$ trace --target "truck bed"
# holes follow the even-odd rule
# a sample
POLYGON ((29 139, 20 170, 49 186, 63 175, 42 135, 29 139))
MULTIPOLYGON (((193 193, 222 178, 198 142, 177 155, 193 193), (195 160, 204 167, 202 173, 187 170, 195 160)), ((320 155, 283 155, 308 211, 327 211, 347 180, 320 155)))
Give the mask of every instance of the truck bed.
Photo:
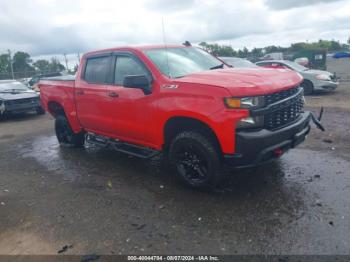
MULTIPOLYGON (((40 90, 40 95, 42 107, 47 111, 53 114, 53 108, 57 105, 63 106, 66 115, 70 123, 77 123, 76 118, 75 95, 75 76, 68 75, 66 76, 61 76, 41 79, 38 85, 40 90)), ((79 131, 80 127, 77 125, 71 124, 74 131, 79 131)))
POLYGON ((64 75, 66 76, 62 76, 50 77, 43 78, 40 80, 47 81, 75 81, 75 76, 73 75, 64 75))

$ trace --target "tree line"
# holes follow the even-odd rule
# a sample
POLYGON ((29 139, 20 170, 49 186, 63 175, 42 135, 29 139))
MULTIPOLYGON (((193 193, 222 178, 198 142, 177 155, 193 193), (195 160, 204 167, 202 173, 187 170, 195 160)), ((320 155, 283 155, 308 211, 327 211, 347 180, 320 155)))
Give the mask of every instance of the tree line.
POLYGON ((18 78, 23 78, 32 76, 36 74, 39 74, 51 72, 59 72, 65 70, 65 66, 61 64, 59 60, 55 57, 53 57, 49 60, 41 59, 37 60, 34 62, 28 53, 19 51, 18 51, 12 56, 10 52, 6 53, 0 54, 0 79, 13 78, 11 77, 18 78))
POLYGON ((297 52, 303 50, 325 49, 329 52, 334 52, 338 51, 349 50, 350 46, 350 36, 346 44, 343 44, 337 41, 331 40, 320 40, 316 42, 306 42, 292 43, 289 47, 285 47, 277 46, 273 45, 262 48, 254 48, 249 50, 245 47, 242 49, 237 50, 233 49, 231 45, 220 45, 216 43, 212 44, 205 42, 201 42, 199 45, 205 50, 216 56, 232 56, 244 58, 251 57, 260 57, 264 55, 264 54, 276 52, 289 53, 297 52))
MULTIPOLYGON (((320 40, 316 42, 301 42, 292 44, 288 47, 282 47, 273 45, 262 48, 255 48, 248 50, 245 46, 243 49, 235 50, 229 45, 220 45, 216 43, 212 44, 205 42, 201 42, 199 45, 205 50, 216 56, 232 56, 245 58, 250 57, 260 57, 267 53, 278 52, 289 53, 296 52, 307 49, 325 49, 329 52, 333 52, 345 50, 350 50, 350 37, 346 44, 331 40, 320 40)), ((52 72, 59 72, 66 69, 55 56, 49 60, 41 59, 34 61, 27 52, 18 51, 12 56, 10 52, 1 54, 0 55, 0 79, 12 78, 14 73, 14 78, 21 78, 30 77, 37 74, 52 72)), ((74 70, 69 73, 74 73, 77 69, 77 64, 74 69, 74 70)))

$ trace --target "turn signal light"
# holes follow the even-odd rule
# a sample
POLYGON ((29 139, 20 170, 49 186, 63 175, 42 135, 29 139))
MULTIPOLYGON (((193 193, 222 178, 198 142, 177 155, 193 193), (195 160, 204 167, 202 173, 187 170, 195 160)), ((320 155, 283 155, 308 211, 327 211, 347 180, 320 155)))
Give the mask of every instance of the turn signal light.
POLYGON ((241 106, 241 99, 239 98, 225 98, 225 103, 227 107, 232 108, 240 108, 241 106))

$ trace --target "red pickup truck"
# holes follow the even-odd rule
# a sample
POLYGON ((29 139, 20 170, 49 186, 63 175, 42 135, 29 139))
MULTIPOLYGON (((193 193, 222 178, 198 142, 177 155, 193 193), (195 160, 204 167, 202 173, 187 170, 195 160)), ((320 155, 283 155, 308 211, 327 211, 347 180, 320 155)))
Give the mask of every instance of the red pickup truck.
POLYGON ((222 178, 221 165, 225 162, 234 167, 250 167, 277 158, 304 140, 310 129, 311 113, 303 111, 303 89, 299 87, 303 77, 290 70, 278 70, 258 68, 240 69, 231 68, 216 58, 201 49, 189 46, 170 45, 160 46, 123 47, 91 52, 83 55, 76 78, 62 77, 41 80, 39 84, 41 94, 42 106, 55 117, 55 129, 59 143, 74 146, 82 146, 86 140, 93 142, 107 144, 119 151, 145 158, 150 158, 162 153, 173 167, 179 178, 190 186, 201 187, 214 184, 222 178))

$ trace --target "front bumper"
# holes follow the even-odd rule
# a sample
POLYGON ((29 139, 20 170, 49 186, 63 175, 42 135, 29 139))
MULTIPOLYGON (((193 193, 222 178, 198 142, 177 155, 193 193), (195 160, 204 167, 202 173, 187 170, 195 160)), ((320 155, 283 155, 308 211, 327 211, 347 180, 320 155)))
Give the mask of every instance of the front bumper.
POLYGON ((311 112, 304 112, 295 122, 281 129, 272 131, 264 129, 257 131, 240 131, 236 133, 236 153, 231 155, 223 155, 228 164, 237 168, 252 167, 277 158, 283 153, 287 151, 288 149, 293 148, 305 140, 306 137, 310 130, 311 112))
POLYGON ((339 83, 340 82, 326 81, 322 81, 320 80, 316 82, 314 88, 315 91, 330 91, 334 90, 338 87, 339 83))
POLYGON ((25 103, 13 103, 11 100, 10 102, 8 101, 3 102, 0 109, 0 114, 17 113, 22 113, 31 111, 35 110, 39 107, 41 107, 41 105, 40 100, 38 100, 34 99, 36 100, 31 100, 25 103))

